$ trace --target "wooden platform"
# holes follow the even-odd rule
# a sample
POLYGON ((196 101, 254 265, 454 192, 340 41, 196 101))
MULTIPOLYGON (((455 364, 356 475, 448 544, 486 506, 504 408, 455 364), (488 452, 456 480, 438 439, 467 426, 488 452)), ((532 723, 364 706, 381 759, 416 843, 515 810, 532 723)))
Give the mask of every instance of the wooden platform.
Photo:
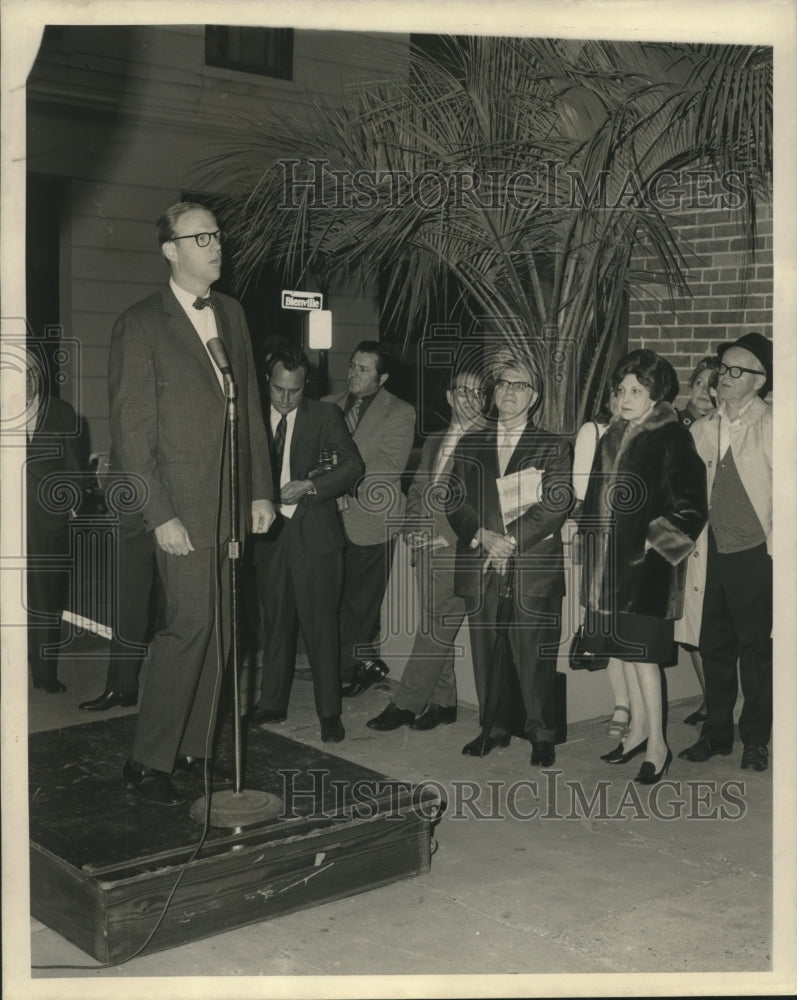
MULTIPOLYGON (((284 800, 281 817, 238 831, 211 829, 199 855, 189 862, 202 830, 189 816, 189 804, 173 809, 143 804, 123 788, 121 770, 132 739, 135 715, 32 735, 29 742, 31 895, 32 915, 102 962, 119 962, 141 947, 155 927, 184 865, 189 861, 163 919, 145 950, 157 951, 428 872, 436 798, 432 790, 414 790, 383 775, 267 730, 253 729, 247 732, 245 788, 269 792, 284 800)), ((186 777, 182 786, 192 797, 202 795, 202 787, 186 777)), ((221 745, 219 757, 231 768, 229 739, 221 745)))

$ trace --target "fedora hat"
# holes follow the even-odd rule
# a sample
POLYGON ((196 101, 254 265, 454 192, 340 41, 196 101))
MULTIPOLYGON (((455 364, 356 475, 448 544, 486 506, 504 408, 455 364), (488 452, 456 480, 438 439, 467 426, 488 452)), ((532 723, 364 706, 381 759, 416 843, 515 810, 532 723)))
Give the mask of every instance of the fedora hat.
POLYGON ((717 354, 720 360, 728 349, 735 347, 746 350, 760 362, 764 369, 765 383, 759 392, 762 397, 772 388, 773 358, 773 348, 772 341, 756 331, 746 334, 735 341, 722 343, 717 349, 717 354))

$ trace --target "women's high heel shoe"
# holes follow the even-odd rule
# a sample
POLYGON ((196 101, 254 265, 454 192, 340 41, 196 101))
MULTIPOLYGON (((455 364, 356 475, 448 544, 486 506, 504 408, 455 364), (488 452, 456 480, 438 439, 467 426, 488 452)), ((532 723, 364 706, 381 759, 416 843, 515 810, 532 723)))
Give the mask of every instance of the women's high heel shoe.
POLYGON ((668 748, 664 763, 660 771, 654 772, 654 763, 647 761, 643 762, 635 781, 644 785, 651 785, 659 782, 667 772, 673 758, 671 750, 668 748))
POLYGON ((600 759, 611 764, 624 764, 637 755, 646 751, 647 747, 647 737, 639 744, 626 752, 621 742, 616 748, 608 753, 600 756, 600 759))

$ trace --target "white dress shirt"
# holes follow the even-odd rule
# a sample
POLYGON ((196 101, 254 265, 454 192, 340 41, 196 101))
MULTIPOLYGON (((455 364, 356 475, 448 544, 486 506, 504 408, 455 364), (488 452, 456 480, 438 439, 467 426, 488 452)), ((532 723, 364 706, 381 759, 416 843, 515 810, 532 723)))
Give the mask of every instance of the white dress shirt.
MULTIPOLYGON (((296 419, 297 409, 295 408, 286 415, 286 431, 279 482, 280 489, 292 480, 290 466, 290 452, 293 433, 296 419)), ((277 427, 283 415, 271 405, 270 410, 270 419, 272 435, 272 440, 276 433, 277 427)), ((284 517, 291 518, 296 510, 298 504, 289 504, 281 503, 277 505, 277 509, 284 517)))
POLYGON ((732 425, 736 423, 749 408, 755 397, 754 395, 739 412, 735 418, 731 418, 728 413, 726 404, 722 403, 718 409, 720 420, 719 445, 719 459, 724 458, 726 452, 730 445, 730 429, 732 425))
POLYGON ((512 455, 517 446, 522 435, 526 428, 526 424, 506 428, 499 422, 497 433, 497 446, 499 475, 503 477, 512 455))
MULTIPOLYGON (((183 289, 170 278, 170 287, 206 349, 209 341, 218 337, 218 332, 213 308, 195 309, 193 304, 197 296, 183 289)), ((223 377, 210 352, 208 352, 220 385, 224 389, 223 377)))

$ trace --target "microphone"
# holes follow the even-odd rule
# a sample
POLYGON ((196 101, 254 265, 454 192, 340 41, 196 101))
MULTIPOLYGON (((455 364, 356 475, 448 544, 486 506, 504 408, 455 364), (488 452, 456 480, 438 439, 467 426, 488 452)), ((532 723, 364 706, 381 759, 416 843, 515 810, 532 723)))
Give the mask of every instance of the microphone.
POLYGON ((231 365, 224 345, 220 338, 214 337, 207 342, 207 348, 214 362, 224 377, 232 379, 233 375, 231 365))

